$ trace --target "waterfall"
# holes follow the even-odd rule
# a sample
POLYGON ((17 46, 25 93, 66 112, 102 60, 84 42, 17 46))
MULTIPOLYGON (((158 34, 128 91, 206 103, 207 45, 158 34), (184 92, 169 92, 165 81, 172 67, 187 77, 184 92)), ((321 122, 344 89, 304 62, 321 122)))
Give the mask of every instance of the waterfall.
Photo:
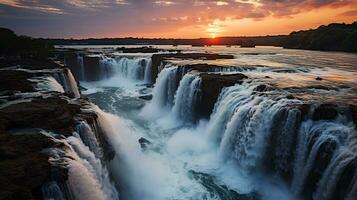
POLYGON ((178 67, 176 66, 169 66, 163 69, 162 69, 158 76, 158 77, 154 86, 153 93, 153 97, 149 104, 148 104, 144 107, 143 112, 146 115, 150 115, 151 117, 153 113, 157 113, 163 109, 167 108, 171 108, 174 103, 175 94, 178 86, 178 77, 177 73, 178 71, 178 67))
POLYGON ((129 58, 125 57, 113 58, 102 56, 100 60, 100 65, 102 73, 101 76, 103 79, 112 77, 114 75, 118 75, 120 76, 131 80, 144 81, 147 83, 151 83, 151 59, 149 58, 129 58))
MULTIPOLYGON (((305 195, 311 195, 313 192, 316 199, 335 199, 337 198, 334 193, 342 176, 348 165, 356 166, 355 162, 357 157, 356 138, 357 133, 353 126, 341 122, 337 120, 329 121, 316 121, 309 120, 304 122, 300 128, 294 168, 294 175, 292 185, 292 189, 296 195, 304 194, 305 195)), ((345 190, 344 195, 346 197, 353 194, 356 195, 356 189, 353 190, 354 184, 353 177, 356 176, 356 167, 353 172, 346 176, 350 176, 350 180, 343 183, 345 190)))
POLYGON ((238 161, 241 166, 247 170, 254 169, 260 165, 259 161, 263 159, 266 142, 270 135, 270 131, 273 117, 278 111, 287 104, 282 102, 278 102, 258 96, 243 104, 238 107, 228 123, 220 145, 220 152, 222 156, 226 156, 238 161))
POLYGON ((210 122, 208 128, 207 134, 209 135, 210 140, 215 142, 219 142, 224 134, 218 135, 219 133, 223 133, 225 129, 227 124, 231 118, 237 107, 251 100, 252 96, 251 95, 253 91, 254 86, 249 86, 246 82, 241 85, 237 85, 230 87, 224 88, 220 94, 215 105, 214 109, 210 118, 210 122))
POLYGON ((146 83, 150 83, 150 85, 153 81, 152 72, 152 61, 153 60, 149 59, 145 61, 147 62, 145 69, 145 76, 144 78, 146 83))
POLYGON ((101 158, 103 157, 103 153, 98 142, 96 138, 96 136, 92 129, 92 128, 87 122, 83 121, 79 123, 76 128, 76 132, 80 134, 80 136, 85 144, 86 144, 95 155, 97 158, 101 158))
POLYGON ((78 78, 80 81, 84 81, 85 79, 85 69, 84 65, 83 56, 82 56, 78 54, 77 55, 77 63, 80 68, 79 73, 80 73, 78 78))
POLYGON ((298 100, 288 99, 273 96, 261 95, 254 93, 254 88, 259 84, 254 82, 240 84, 223 89, 217 101, 206 130, 209 138, 214 142, 219 144, 220 157, 224 160, 232 160, 248 172, 263 172, 276 175, 287 181, 291 186, 291 191, 298 197, 318 199, 338 199, 345 198, 353 199, 357 192, 357 172, 356 168, 357 164, 356 131, 355 126, 341 117, 334 120, 328 120, 312 121, 308 116, 302 119, 300 110, 294 106, 303 103, 298 100))
POLYGON ((196 121, 196 114, 195 109, 197 108, 200 98, 200 93, 201 89, 200 88, 201 78, 195 74, 187 73, 182 79, 179 84, 179 86, 176 93, 175 98, 173 109, 173 112, 176 118, 185 122, 192 122, 196 121))
POLYGON ((64 71, 56 72, 53 75, 56 80, 62 85, 65 92, 72 93, 76 99, 80 97, 80 93, 75 79, 73 76, 73 75, 69 69, 64 69, 64 71))
POLYGON ((63 93, 65 92, 63 87, 54 77, 50 76, 45 76, 47 77, 33 78, 28 80, 33 81, 37 82, 36 83, 35 87, 39 90, 52 91, 63 93))
POLYGON ((73 149, 75 153, 73 156, 75 158, 69 164, 69 180, 68 178, 69 185, 76 199, 105 199, 109 200, 114 199, 118 199, 118 193, 114 185, 111 181, 109 177, 109 173, 105 166, 103 166, 100 159, 96 157, 94 153, 85 145, 83 143, 79 135, 75 133, 74 136, 69 137, 67 140, 73 149))
POLYGON ((69 91, 73 93, 75 98, 79 98, 80 96, 80 94, 77 83, 71 71, 67 69, 66 72, 67 70, 67 77, 66 81, 67 79, 68 91, 69 91))
POLYGON ((44 184, 41 189, 43 199, 46 200, 65 200, 68 198, 65 198, 65 194, 64 194, 59 186, 56 181, 51 181, 44 184))
POLYGON ((65 139, 56 139, 50 132, 45 134, 50 137, 57 143, 62 144, 60 150, 59 148, 49 149, 50 158, 49 161, 51 165, 68 168, 68 179, 66 183, 68 189, 67 193, 64 188, 60 188, 56 182, 52 181, 42 187, 42 191, 44 199, 68 199, 61 197, 65 196, 69 198, 73 198, 78 200, 83 199, 94 200, 99 199, 108 200, 119 199, 119 195, 118 192, 110 178, 109 172, 106 165, 101 157, 101 148, 98 144, 95 134, 91 127, 85 122, 80 122, 72 136, 65 139))

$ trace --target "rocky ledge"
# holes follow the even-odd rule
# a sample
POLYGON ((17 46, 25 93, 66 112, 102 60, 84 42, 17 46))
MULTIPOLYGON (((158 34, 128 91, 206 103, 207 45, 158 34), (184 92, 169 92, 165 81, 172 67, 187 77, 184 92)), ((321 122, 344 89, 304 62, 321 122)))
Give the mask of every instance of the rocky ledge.
POLYGON ((226 59, 232 59, 235 57, 232 55, 215 54, 207 53, 177 53, 173 54, 154 54, 151 58, 152 61, 151 76, 154 81, 158 75, 160 71, 160 66, 163 62, 167 60, 180 59, 186 59, 203 60, 207 60, 226 59))
POLYGON ((199 116, 203 117, 208 118, 213 110, 215 104, 223 88, 226 87, 232 86, 236 84, 241 84, 243 80, 249 78, 245 75, 240 73, 231 74, 227 74, 205 73, 200 73, 201 81, 201 100, 199 104, 198 109, 199 116))
MULTIPOLYGON (((70 197, 71 193, 66 182, 68 178, 68 163, 76 158, 71 155, 72 149, 66 139, 76 132, 80 123, 85 122, 95 130, 95 136, 101 144, 105 144, 105 138, 97 124, 97 114, 91 110, 91 103, 74 94, 79 93, 76 83, 69 77, 71 73, 68 69, 50 60, 41 61, 28 59, 14 58, 2 58, 0 70, 0 188, 0 199, 42 199, 49 196, 48 191, 49 185, 54 184, 59 188, 66 197, 70 197)), ((103 159, 109 159, 113 155, 109 148, 103 148, 103 159)))

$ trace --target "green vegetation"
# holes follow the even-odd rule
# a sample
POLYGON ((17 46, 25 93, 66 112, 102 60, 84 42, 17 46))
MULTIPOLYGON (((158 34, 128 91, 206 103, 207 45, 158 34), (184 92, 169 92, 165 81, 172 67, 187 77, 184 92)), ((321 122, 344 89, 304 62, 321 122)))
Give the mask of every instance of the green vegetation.
POLYGON ((314 30, 301 31, 293 32, 287 37, 283 44, 284 48, 302 49, 313 50, 338 51, 357 52, 357 22, 350 24, 340 24, 334 23, 327 26, 323 25, 318 28, 314 30))
POLYGON ((4 28, 0 28, 0 55, 12 56, 33 57, 47 57, 47 56, 49 52, 53 47, 50 45, 45 41, 41 39, 35 39, 25 36, 18 36, 11 30, 4 28))

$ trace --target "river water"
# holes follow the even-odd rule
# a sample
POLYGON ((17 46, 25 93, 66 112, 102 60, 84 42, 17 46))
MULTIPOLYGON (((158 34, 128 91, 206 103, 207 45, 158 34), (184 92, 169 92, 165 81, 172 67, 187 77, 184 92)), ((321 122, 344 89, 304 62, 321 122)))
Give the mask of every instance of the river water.
MULTIPOLYGON (((298 139, 289 138, 289 127, 295 126, 299 113, 295 110, 287 111, 279 129, 282 133, 274 151, 274 159, 266 162, 267 150, 271 148, 269 142, 277 117, 287 106, 307 101, 317 101, 324 99, 356 103, 357 75, 357 54, 295 50, 289 50, 272 47, 260 47, 252 49, 229 47, 178 47, 158 46, 162 48, 177 48, 185 52, 208 52, 234 55, 236 59, 206 61, 198 60, 173 61, 162 70, 153 88, 147 86, 145 71, 149 63, 144 66, 138 59, 148 60, 152 54, 132 54, 108 53, 112 58, 105 60, 110 68, 116 68, 109 77, 97 82, 81 82, 81 86, 87 89, 81 92, 93 101, 103 112, 104 124, 110 143, 116 151, 116 155, 109 168, 119 189, 120 199, 148 200, 207 199, 298 199, 303 192, 310 169, 308 159, 314 159, 313 149, 308 152, 300 151, 304 146, 304 137, 308 137, 312 129, 318 134, 322 142, 327 138, 338 141, 339 150, 348 149, 350 159, 356 158, 356 143, 351 142, 350 136, 356 134, 356 127, 347 119, 341 118, 328 121, 314 121, 307 119, 298 124, 298 139), (195 97, 195 93, 200 84, 199 78, 191 73, 184 76, 178 86, 172 86, 172 78, 175 69, 180 64, 205 63, 229 66, 241 66, 241 69, 228 70, 223 73, 242 72, 255 80, 226 88, 221 93, 215 105, 214 111, 208 119, 191 120, 195 97), (269 82, 281 89, 277 93, 300 95, 302 99, 271 98, 254 94, 254 88, 268 77, 269 82), (293 170, 291 183, 287 184, 279 174, 290 165, 293 170), (323 84, 334 89, 326 90, 308 86, 315 85, 315 77, 323 77, 323 84), (266 173, 264 165, 276 162, 277 173, 266 173), (138 97, 153 94, 153 100, 145 100, 138 97), (291 163, 286 163, 290 154, 296 155, 291 163), (296 140, 300 140, 294 149, 288 149, 296 140)), ((323 191, 333 186, 326 184, 314 191, 314 199, 328 199, 323 191)), ((110 46, 90 47, 92 51, 103 51, 110 46)), ((351 195, 356 194, 356 188, 351 190, 351 195)), ((323 176, 329 177, 327 168, 323 176)), ((341 154, 335 153, 336 159, 341 154)))

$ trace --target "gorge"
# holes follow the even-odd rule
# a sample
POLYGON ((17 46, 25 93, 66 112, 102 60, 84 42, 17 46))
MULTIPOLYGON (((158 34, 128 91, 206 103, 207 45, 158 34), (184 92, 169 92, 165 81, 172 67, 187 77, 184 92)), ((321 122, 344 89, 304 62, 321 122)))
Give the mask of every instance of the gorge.
POLYGON ((1 143, 1 157, 0 168, 7 173, 18 174, 9 180, 2 181, 0 187, 8 189, 1 193, 2 198, 21 197, 28 199, 146 199, 150 200, 171 199, 240 199, 245 200, 272 199, 344 199, 353 200, 357 195, 357 87, 356 54, 283 49, 271 47, 261 47, 253 49, 217 46, 208 47, 170 46, 158 46, 159 51, 148 53, 135 49, 126 53, 115 46, 65 46, 56 48, 51 60, 43 63, 27 62, 2 58, 0 73, 0 121, 1 143), (32 181, 19 184, 18 180, 26 176, 32 181), (33 165, 28 167, 29 159, 33 165))

